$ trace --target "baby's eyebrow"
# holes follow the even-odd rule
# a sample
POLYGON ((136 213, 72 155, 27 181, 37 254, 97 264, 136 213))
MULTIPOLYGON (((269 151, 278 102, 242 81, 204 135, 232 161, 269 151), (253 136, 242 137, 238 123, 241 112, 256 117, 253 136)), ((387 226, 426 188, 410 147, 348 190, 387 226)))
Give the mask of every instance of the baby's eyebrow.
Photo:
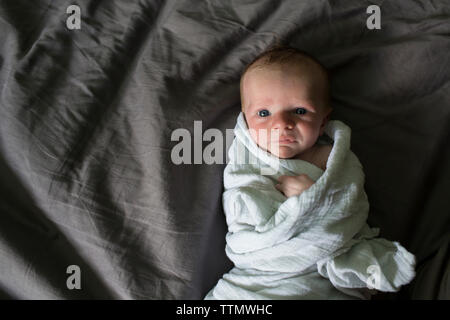
POLYGON ((302 108, 315 111, 315 108, 309 104, 297 104, 290 107, 290 108, 294 109, 298 108, 302 108))
POLYGON ((316 102, 311 99, 309 100, 305 100, 305 103, 300 103, 294 107, 301 107, 309 109, 314 111, 318 108, 315 107, 316 103, 316 102))

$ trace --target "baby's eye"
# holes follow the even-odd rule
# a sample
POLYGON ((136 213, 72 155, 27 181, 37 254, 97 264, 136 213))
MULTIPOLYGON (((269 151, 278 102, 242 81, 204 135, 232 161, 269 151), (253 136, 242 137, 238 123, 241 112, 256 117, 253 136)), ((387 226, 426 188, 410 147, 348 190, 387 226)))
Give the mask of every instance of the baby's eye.
POLYGON ((265 110, 262 110, 258 111, 258 115, 261 117, 266 117, 270 114, 269 111, 264 109, 265 110))
POLYGON ((306 114, 307 110, 304 108, 296 108, 295 112, 296 114, 300 114, 301 115, 306 114))

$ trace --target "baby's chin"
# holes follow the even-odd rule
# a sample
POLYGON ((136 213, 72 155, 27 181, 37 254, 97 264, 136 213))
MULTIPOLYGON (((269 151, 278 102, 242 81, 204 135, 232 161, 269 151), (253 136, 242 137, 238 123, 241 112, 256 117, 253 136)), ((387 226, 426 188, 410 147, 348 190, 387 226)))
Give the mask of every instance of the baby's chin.
POLYGON ((277 157, 281 159, 290 159, 296 157, 298 153, 293 149, 289 147, 285 146, 280 146, 279 148, 275 148, 270 150, 270 153, 277 157))

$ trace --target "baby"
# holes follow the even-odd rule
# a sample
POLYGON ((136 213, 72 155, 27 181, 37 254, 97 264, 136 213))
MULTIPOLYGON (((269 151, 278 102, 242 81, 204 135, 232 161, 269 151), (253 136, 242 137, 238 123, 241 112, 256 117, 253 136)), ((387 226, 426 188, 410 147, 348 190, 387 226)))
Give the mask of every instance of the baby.
POLYGON ((313 58, 294 48, 276 47, 260 55, 244 70, 240 83, 242 111, 238 117, 235 132, 236 137, 229 150, 230 160, 224 172, 224 186, 223 203, 228 227, 226 253, 235 265, 207 295, 204 299, 337 299, 368 298, 368 288, 383 291, 396 291, 414 277, 415 257, 397 243, 376 237, 379 230, 370 228, 366 223, 369 207, 364 188, 364 175, 361 164, 350 148, 350 128, 338 120, 329 120, 331 109, 327 71, 313 58), (245 151, 256 157, 257 161, 250 163, 239 161, 245 151), (266 165, 275 170, 272 174, 264 175, 260 169, 266 165))
MULTIPOLYGON (((255 59, 246 69, 242 75, 240 85, 242 109, 253 139, 261 148, 280 158, 297 158, 311 163, 324 170, 326 169, 326 163, 331 150, 331 145, 323 145, 317 144, 318 137, 323 135, 325 126, 331 112, 328 76, 327 72, 316 60, 294 48, 277 47, 264 53, 255 59), (277 137, 276 141, 265 137, 267 131, 271 137, 277 137)), ((279 183, 275 187, 287 197, 298 195, 311 186, 314 182, 308 175, 303 174, 296 176, 282 176, 278 178, 279 183)))

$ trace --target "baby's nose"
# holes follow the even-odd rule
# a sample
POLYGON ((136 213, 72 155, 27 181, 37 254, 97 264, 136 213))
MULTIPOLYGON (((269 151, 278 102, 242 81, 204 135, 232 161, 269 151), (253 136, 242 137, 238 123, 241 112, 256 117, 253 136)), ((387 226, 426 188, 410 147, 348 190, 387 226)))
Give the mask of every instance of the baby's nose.
POLYGON ((281 113, 275 117, 273 127, 275 129, 293 129, 293 128, 295 125, 295 123, 290 115, 285 113, 281 113))

